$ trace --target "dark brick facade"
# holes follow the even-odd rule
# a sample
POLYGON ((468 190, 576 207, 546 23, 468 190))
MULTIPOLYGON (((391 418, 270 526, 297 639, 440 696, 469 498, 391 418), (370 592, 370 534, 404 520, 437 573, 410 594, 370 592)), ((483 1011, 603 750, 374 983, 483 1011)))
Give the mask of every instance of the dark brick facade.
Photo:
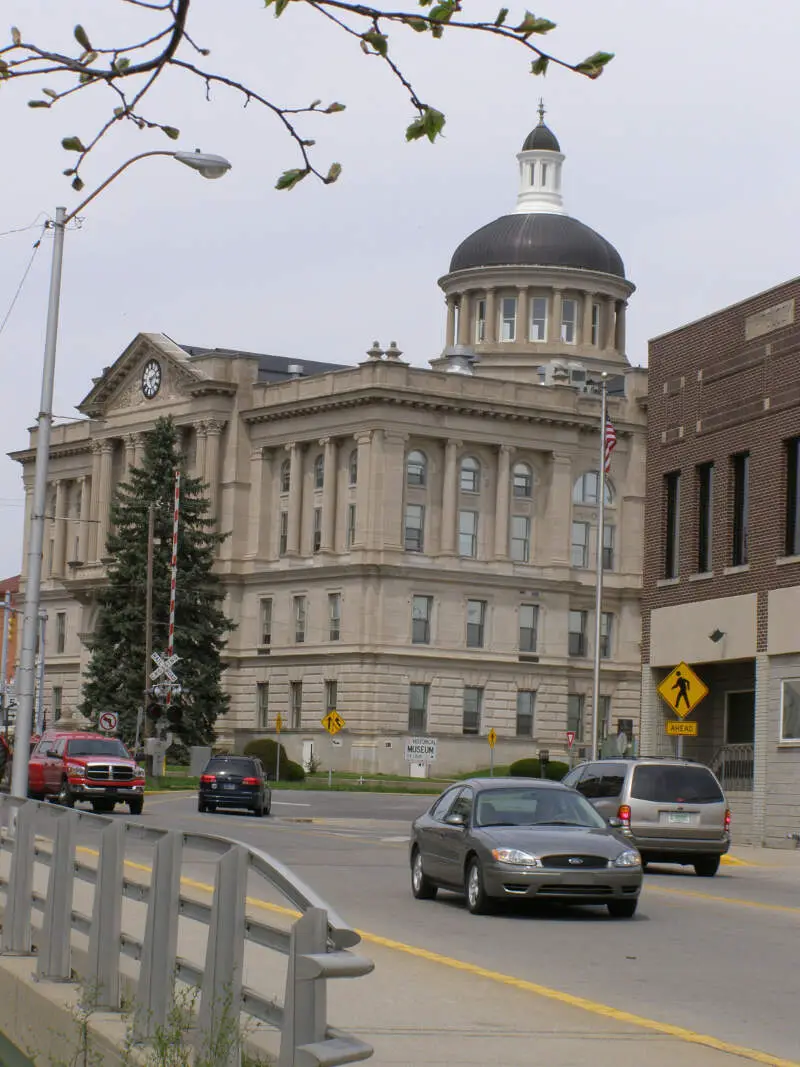
POLYGON ((647 481, 643 590, 643 663, 649 663, 650 611, 657 608, 713 598, 758 592, 758 651, 766 650, 767 594, 770 589, 800 584, 800 561, 777 564, 785 555, 786 521, 786 469, 785 440, 800 435, 800 279, 795 279, 649 342, 647 481), (749 451, 749 486, 748 567, 733 569, 733 455, 749 451), (698 492, 696 466, 714 462, 714 496, 712 530, 713 576, 692 579, 698 572, 698 492), (679 568, 677 581, 664 584, 666 517, 664 475, 681 471, 679 568), (773 317, 751 318, 794 300, 794 309, 783 308, 773 317))

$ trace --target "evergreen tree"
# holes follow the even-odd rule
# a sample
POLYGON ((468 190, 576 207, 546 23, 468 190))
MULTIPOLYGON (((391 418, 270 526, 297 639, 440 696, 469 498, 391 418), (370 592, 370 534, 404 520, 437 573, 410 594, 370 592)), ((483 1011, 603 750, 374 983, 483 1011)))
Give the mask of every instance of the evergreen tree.
POLYGON ((95 723, 103 710, 115 711, 120 717, 120 734, 130 742, 135 736, 137 712, 144 702, 147 547, 149 504, 155 505, 152 618, 152 649, 163 654, 168 645, 174 486, 176 468, 181 470, 174 651, 180 658, 173 668, 184 691, 178 699, 182 708, 182 725, 173 731, 185 746, 212 742, 216 717, 227 710, 228 699, 221 689, 221 653, 232 625, 221 610, 222 588, 213 570, 215 549, 225 537, 214 532, 202 481, 185 475, 185 459, 179 451, 177 430, 171 419, 160 419, 146 439, 143 461, 118 488, 111 509, 111 531, 107 542, 108 582, 100 597, 98 622, 90 641, 91 658, 83 690, 82 713, 95 723))

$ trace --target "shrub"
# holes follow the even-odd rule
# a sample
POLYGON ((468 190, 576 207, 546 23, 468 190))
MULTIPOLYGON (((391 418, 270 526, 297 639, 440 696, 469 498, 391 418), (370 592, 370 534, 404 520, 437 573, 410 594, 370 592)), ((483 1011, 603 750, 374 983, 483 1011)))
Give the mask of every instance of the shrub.
POLYGON ((305 779, 305 772, 301 765, 290 760, 283 745, 272 738, 265 737, 253 740, 247 743, 244 750, 244 755, 256 757, 260 759, 265 771, 274 777, 276 769, 278 749, 280 752, 279 781, 301 781, 305 779))
MULTIPOLYGON (((510 775, 514 777, 530 777, 537 778, 542 777, 540 762, 538 758, 523 758, 512 763, 509 770, 510 775)), ((549 780, 559 781, 569 772, 569 764, 554 760, 547 763, 544 777, 549 780)))

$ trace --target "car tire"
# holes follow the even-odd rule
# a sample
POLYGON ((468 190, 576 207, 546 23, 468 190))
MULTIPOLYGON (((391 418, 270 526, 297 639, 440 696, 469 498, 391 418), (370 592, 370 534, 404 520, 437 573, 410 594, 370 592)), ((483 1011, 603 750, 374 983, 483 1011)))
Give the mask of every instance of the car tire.
POLYGON ((638 900, 616 900, 608 902, 607 907, 611 918, 632 918, 637 910, 638 900))
POLYGON ((271 812, 271 803, 267 802, 264 807, 262 813, 265 816, 269 816, 271 812))
POLYGON ((142 815, 144 804, 144 798, 136 798, 128 801, 128 807, 130 815, 142 815))
POLYGON ((704 856, 696 860, 693 865, 697 876, 702 877, 713 877, 718 871, 720 864, 720 857, 714 855, 710 856, 704 856))
POLYGON ((68 782, 65 777, 62 781, 60 789, 57 795, 57 803, 62 806, 72 808, 75 806, 75 797, 70 790, 68 782))
POLYGON ((465 890, 467 907, 471 914, 476 915, 488 914, 492 908, 492 903, 485 890, 482 870, 479 860, 473 856, 467 864, 465 882, 465 890))
POLYGON ((203 800, 198 800, 197 808, 199 813, 206 813, 208 809, 207 805, 203 800))
POLYGON ((44 801, 45 797, 45 794, 37 791, 28 790, 27 798, 37 801, 44 801))
POLYGON ((264 814, 264 808, 263 803, 259 802, 258 804, 251 809, 254 816, 258 818, 262 818, 264 814))
POLYGON ((437 887, 424 873, 421 854, 419 850, 415 848, 412 856, 411 865, 411 878, 412 892, 414 897, 419 900, 431 900, 435 898, 437 893, 437 887))

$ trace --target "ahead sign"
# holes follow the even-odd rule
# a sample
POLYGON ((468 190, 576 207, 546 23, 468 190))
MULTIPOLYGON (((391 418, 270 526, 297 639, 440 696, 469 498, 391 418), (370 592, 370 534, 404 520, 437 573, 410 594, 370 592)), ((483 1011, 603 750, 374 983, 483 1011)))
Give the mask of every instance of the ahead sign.
POLYGON ((405 762, 431 762, 435 761, 437 753, 437 742, 435 738, 427 737, 412 737, 405 740, 405 762))

